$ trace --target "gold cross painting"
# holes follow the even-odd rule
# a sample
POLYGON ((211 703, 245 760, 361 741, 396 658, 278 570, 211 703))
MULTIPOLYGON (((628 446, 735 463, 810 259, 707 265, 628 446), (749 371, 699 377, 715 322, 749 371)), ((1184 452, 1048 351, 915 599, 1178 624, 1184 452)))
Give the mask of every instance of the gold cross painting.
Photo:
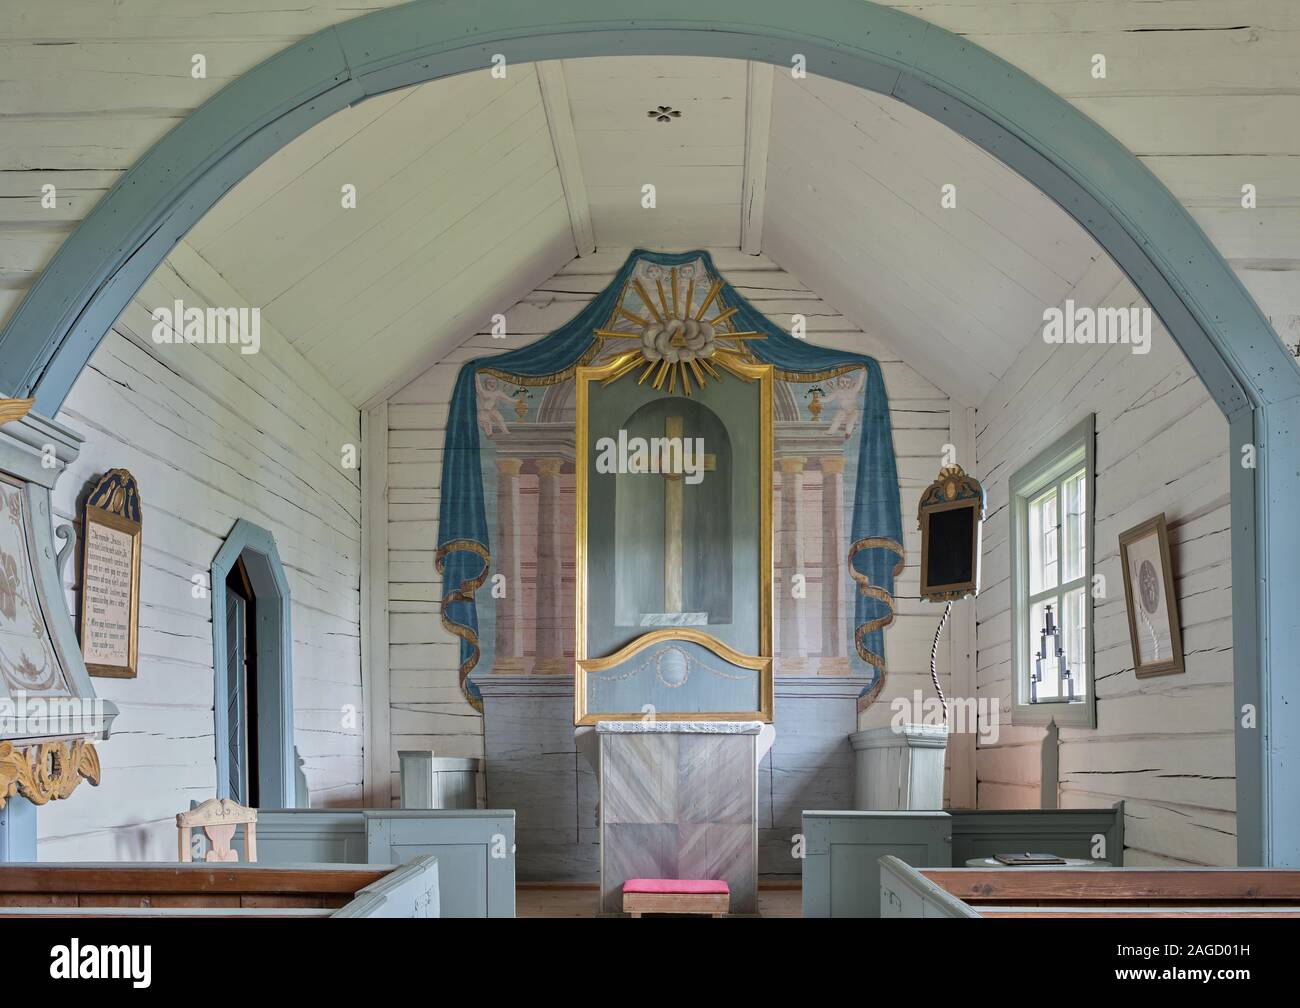
POLYGON ((577 721, 654 706, 660 718, 673 713, 766 719, 771 674, 851 676, 870 660, 854 650, 859 626, 850 537, 863 426, 865 366, 788 338, 721 277, 704 253, 674 255, 670 264, 636 252, 615 283, 597 292, 575 316, 565 299, 537 306, 560 326, 526 349, 553 361, 555 370, 521 374, 510 355, 474 363, 474 408, 488 543, 480 547, 485 569, 475 597, 478 626, 466 628, 473 676, 574 676, 577 721), (665 693, 637 701, 633 687, 644 679, 665 693), (808 369, 787 366, 806 357, 808 369))
POLYGON ((613 356, 578 370, 576 377, 577 659, 603 657, 656 630, 689 628, 746 655, 771 656, 771 593, 772 367, 755 361, 744 345, 763 334, 734 328, 736 309, 720 303, 721 281, 700 284, 692 267, 648 266, 630 279, 609 326, 595 331, 612 348, 613 356))

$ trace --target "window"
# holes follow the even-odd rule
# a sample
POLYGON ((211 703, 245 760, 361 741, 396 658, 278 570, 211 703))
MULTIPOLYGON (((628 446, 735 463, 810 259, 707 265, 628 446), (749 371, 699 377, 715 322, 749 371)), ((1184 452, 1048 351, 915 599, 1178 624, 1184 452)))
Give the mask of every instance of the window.
POLYGON ((1046 724, 1095 726, 1095 701, 1092 684, 1093 452, 1095 418, 1091 415, 1013 475, 1010 486, 1011 524, 1012 659, 1015 687, 1013 721, 1018 724, 1046 724))

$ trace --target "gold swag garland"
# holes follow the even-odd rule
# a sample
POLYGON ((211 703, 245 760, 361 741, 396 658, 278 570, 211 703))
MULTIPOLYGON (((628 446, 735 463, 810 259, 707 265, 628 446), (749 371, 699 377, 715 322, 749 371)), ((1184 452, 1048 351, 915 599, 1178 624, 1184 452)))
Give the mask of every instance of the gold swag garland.
POLYGON ((481 651, 477 634, 471 627, 451 621, 447 612, 447 605, 463 601, 472 603, 474 594, 486 581, 491 567, 491 553, 480 543, 473 540, 462 539, 448 542, 436 552, 434 561, 436 570, 441 576, 444 572, 445 560, 450 553, 465 551, 473 553, 483 561, 483 568, 478 575, 462 582, 444 595, 440 605, 440 619, 443 627, 453 635, 467 641, 471 647, 470 656, 459 666, 458 680, 460 687, 468 702, 481 713, 483 708, 481 699, 470 696, 466 689, 466 681, 471 671, 478 663, 481 651))
POLYGON ((905 556, 905 548, 895 540, 881 537, 869 537, 854 542, 849 551, 847 561, 850 575, 857 584, 860 595, 876 599, 885 605, 888 611, 886 615, 866 622, 856 628, 854 637, 856 650, 860 658, 877 669, 879 674, 875 685, 858 700, 857 708, 860 712, 874 701, 883 688, 887 671, 883 656, 877 654, 866 646, 866 636, 893 623, 896 613, 894 597, 883 588, 871 584, 869 579, 854 567, 853 560, 856 554, 863 550, 881 548, 894 552, 900 558, 893 571, 895 578, 903 571, 905 556))

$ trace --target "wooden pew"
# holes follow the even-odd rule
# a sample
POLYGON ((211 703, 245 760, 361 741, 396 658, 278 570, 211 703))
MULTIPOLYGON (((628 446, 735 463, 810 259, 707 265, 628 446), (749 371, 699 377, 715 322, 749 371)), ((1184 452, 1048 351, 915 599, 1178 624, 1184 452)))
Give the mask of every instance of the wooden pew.
POLYGON ((1123 802, 1104 809, 901 811, 803 811, 802 818, 806 847, 802 863, 804 917, 876 917, 880 910, 879 860, 883 855, 901 855, 911 864, 922 867, 964 867, 966 860, 1007 851, 1050 851, 1061 856, 1107 860, 1118 866, 1123 862, 1123 802))
POLYGON ((880 858, 881 917, 1061 918, 1272 917, 1300 918, 1300 871, 1283 869, 1217 868, 1194 869, 1108 868, 1028 868, 970 869, 914 868, 893 855, 880 858))
MULTIPOLYGON (((441 916, 473 918, 515 916, 515 813, 511 810, 288 809, 262 809, 258 811, 258 847, 260 864, 401 864, 425 855, 435 855, 440 865, 441 916)), ((234 847, 242 852, 242 838, 236 837, 234 847)))
POLYGON ((0 919, 19 917, 274 917, 297 918, 328 917, 438 917, 438 860, 427 855, 397 867, 378 865, 320 865, 271 867, 255 864, 160 864, 156 863, 36 864, 0 864, 0 919))

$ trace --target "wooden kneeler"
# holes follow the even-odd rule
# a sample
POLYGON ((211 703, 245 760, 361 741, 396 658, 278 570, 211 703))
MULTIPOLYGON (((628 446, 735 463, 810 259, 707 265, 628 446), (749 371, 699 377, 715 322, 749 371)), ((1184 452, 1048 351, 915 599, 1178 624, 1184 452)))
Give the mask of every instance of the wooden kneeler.
POLYGON ((729 912, 730 893, 728 884, 721 880, 633 879, 623 883, 623 911, 636 919, 647 913, 682 914, 702 914, 721 918, 729 912))

